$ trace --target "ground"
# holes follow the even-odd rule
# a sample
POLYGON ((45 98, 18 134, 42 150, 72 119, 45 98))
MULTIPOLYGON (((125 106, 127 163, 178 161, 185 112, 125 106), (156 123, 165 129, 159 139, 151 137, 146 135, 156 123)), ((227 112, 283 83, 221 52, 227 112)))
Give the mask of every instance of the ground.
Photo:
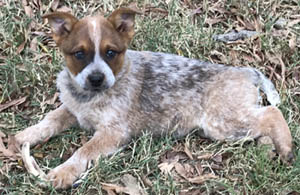
MULTIPOLYGON (((236 142, 223 143, 200 138, 196 131, 181 139, 175 139, 170 135, 160 138, 153 138, 146 130, 143 136, 132 141, 125 149, 110 157, 99 160, 99 164, 91 170, 78 187, 63 191, 58 191, 50 187, 42 188, 35 184, 37 179, 27 173, 20 158, 7 159, 0 156, 0 194, 7 194, 164 194, 291 194, 300 194, 300 129, 299 125, 300 117, 299 111, 300 105, 300 54, 299 50, 300 40, 300 0, 274 0, 258 1, 230 0, 226 1, 218 0, 205 1, 199 0, 146 0, 135 3, 143 13, 136 17, 136 34, 130 48, 137 50, 147 50, 174 53, 180 55, 212 62, 236 66, 249 66, 258 68, 273 81, 280 94, 282 101, 280 108, 286 119, 292 132, 295 158, 294 164, 288 165, 281 162, 278 157, 270 158, 270 147, 257 144, 256 140, 246 139, 236 142), (225 43, 213 40, 213 35, 226 33, 234 30, 252 30, 260 33, 252 38, 225 43)), ((12 135, 41 120, 47 113, 60 105, 55 84, 56 75, 63 67, 63 59, 54 42, 48 35, 50 28, 40 17, 44 14, 55 10, 72 12, 79 18, 86 15, 100 13, 107 15, 117 7, 133 5, 131 0, 101 1, 81 1, 2 0, 0 4, 0 131, 7 135, 12 135)), ((92 133, 79 128, 72 128, 62 135, 48 140, 32 149, 31 153, 45 172, 63 162, 79 147, 89 139, 92 133)), ((6 147, 9 137, 2 137, 6 147)))

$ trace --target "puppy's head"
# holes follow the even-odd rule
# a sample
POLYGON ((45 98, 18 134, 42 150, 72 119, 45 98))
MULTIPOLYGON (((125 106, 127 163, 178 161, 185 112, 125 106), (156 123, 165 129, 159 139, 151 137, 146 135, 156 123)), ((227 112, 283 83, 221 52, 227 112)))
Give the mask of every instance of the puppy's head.
POLYGON ((66 61, 66 65, 73 78, 80 87, 85 90, 98 91, 109 88, 114 85, 116 79, 115 78, 122 68, 124 61, 125 52, 130 42, 134 35, 134 20, 136 12, 135 10, 128 8, 121 8, 116 10, 107 18, 99 15, 94 17, 89 16, 79 20, 70 14, 61 12, 56 12, 45 15, 43 18, 47 18, 52 30, 52 36, 55 41, 64 55, 66 61))

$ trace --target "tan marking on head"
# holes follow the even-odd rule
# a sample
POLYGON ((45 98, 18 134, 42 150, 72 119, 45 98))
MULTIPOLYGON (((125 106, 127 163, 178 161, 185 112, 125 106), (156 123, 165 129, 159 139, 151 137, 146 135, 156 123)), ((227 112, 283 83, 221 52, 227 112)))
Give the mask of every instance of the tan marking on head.
POLYGON ((100 15, 91 17, 88 17, 78 20, 70 14, 60 13, 59 12, 46 15, 45 18, 49 18, 49 22, 53 29, 53 37, 63 53, 66 59, 66 65, 72 74, 75 76, 83 70, 88 64, 92 63, 95 58, 95 55, 98 55, 108 64, 114 75, 118 74, 121 70, 123 65, 125 52, 134 34, 134 17, 137 12, 128 8, 121 8, 114 11, 107 19, 100 15), (85 60, 78 60, 73 54, 78 51, 82 51, 85 55, 85 60), (109 50, 117 51, 117 55, 112 59, 108 59, 105 53, 109 50))
POLYGON ((72 74, 75 76, 80 72, 89 64, 92 62, 95 54, 95 46, 89 35, 89 28, 88 24, 85 19, 82 19, 74 25, 74 27, 67 38, 63 40, 62 45, 61 43, 60 48, 64 55, 66 60, 66 65, 72 74), (77 51, 81 51, 84 53, 85 57, 83 60, 79 60, 74 56, 75 52, 79 52, 77 51))

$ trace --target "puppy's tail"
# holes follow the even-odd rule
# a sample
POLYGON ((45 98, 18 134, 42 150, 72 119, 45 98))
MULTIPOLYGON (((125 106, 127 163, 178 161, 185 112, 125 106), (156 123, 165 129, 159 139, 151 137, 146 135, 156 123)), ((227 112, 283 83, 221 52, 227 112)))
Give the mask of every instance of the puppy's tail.
POLYGON ((251 69, 254 74, 255 72, 256 78, 254 82, 259 86, 260 90, 261 90, 266 94, 268 102, 272 105, 275 106, 279 104, 280 104, 280 97, 272 82, 263 74, 258 70, 256 69, 251 69))

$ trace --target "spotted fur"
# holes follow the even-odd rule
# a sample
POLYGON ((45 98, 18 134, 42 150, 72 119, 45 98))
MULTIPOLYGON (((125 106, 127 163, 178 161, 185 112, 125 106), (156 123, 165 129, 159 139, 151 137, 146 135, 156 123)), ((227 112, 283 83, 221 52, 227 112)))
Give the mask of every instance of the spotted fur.
POLYGON ((132 137, 139 136, 143 130, 147 130, 158 136, 168 133, 172 133, 177 136, 182 136, 196 128, 202 130, 204 136, 216 140, 235 140, 247 136, 254 138, 265 136, 271 137, 279 154, 284 161, 292 158, 292 139, 288 126, 279 109, 274 106, 279 103, 279 96, 272 83, 260 71, 250 68, 241 68, 214 64, 171 54, 140 51, 126 50, 133 35, 133 28, 135 11, 127 8, 121 8, 112 13, 107 20, 101 16, 90 17, 78 21, 72 16, 58 13, 47 15, 54 30, 54 37, 66 58, 67 64, 64 70, 58 75, 57 84, 63 105, 50 113, 38 124, 28 128, 16 135, 16 140, 20 143, 29 142, 33 145, 40 141, 57 134, 71 125, 78 124, 85 129, 92 129, 96 132, 93 137, 78 150, 64 163, 49 172, 48 177, 56 188, 68 188, 85 170, 89 161, 97 160, 100 155, 108 155, 116 151, 130 141, 132 137), (104 84, 96 90, 91 90, 86 84, 88 75, 97 70, 105 74, 104 84), (76 47, 79 45, 87 55, 88 62, 78 62, 67 52, 68 48, 76 47), (264 107, 260 103, 260 96, 259 89, 263 91, 272 105, 264 107), (105 59, 105 53, 109 49, 118 50, 118 55, 112 60, 105 59), (64 32, 65 28, 61 29, 63 25, 67 26, 68 32, 64 32), (81 38, 73 37, 79 33, 81 38), (92 44, 82 44, 88 42, 92 44))

